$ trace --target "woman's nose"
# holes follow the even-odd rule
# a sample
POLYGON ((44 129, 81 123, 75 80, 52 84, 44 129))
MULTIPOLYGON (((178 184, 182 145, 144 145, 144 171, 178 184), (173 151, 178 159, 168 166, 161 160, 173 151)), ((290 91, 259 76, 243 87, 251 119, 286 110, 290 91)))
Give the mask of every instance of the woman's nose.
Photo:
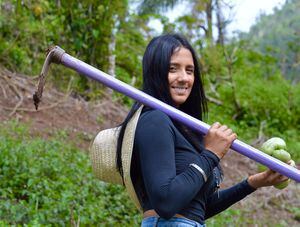
POLYGON ((184 81, 188 80, 188 75, 186 71, 185 70, 181 70, 179 74, 178 80, 180 81, 184 81))

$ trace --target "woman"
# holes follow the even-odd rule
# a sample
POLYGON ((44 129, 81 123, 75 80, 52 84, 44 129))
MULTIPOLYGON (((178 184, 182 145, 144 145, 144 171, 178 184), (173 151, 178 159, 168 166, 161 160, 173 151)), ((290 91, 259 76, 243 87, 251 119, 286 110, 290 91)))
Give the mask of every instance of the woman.
MULTIPOLYGON (((222 179, 222 173, 219 162, 226 154, 231 144, 237 137, 228 127, 217 122, 212 125, 206 136, 200 134, 171 119, 161 111, 152 109, 144 106, 136 128, 131 169, 131 176, 137 196, 144 212, 143 226, 204 226, 206 219, 226 209, 260 187, 274 185, 287 179, 283 176, 270 170, 252 176, 230 188, 219 191, 219 186, 222 179)), ((155 38, 149 43, 143 58, 143 91, 152 96, 200 120, 205 115, 207 108, 203 85, 200 75, 200 71, 195 52, 191 46, 185 38, 176 34, 167 34, 155 38)), ((136 103, 123 123, 118 141, 117 160, 119 170, 122 175, 121 150, 121 143, 126 125, 141 104, 136 103)))

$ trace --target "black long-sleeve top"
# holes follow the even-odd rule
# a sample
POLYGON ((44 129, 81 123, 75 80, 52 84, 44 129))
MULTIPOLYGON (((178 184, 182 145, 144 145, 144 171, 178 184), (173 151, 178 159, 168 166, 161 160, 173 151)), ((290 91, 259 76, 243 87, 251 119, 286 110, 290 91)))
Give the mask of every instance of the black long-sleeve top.
POLYGON ((217 167, 219 163, 219 158, 211 152, 203 148, 199 153, 186 139, 175 126, 169 117, 161 111, 151 109, 142 112, 136 129, 131 170, 131 176, 138 197, 144 211, 153 209, 162 217, 168 219, 176 214, 180 214, 188 218, 203 224, 206 219, 222 211, 251 193, 255 190, 248 184, 247 179, 230 188, 218 191, 217 188, 220 182, 221 176, 220 171, 217 167), (202 168, 208 178, 205 183, 203 175, 197 169, 189 165, 193 163, 202 168))

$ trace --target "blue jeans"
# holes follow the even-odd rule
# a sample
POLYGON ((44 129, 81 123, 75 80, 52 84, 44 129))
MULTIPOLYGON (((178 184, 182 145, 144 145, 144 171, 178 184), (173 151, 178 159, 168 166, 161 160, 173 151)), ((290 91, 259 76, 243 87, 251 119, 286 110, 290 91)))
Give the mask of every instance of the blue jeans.
POLYGON ((177 217, 173 217, 170 219, 164 219, 160 217, 150 217, 143 219, 141 226, 142 227, 205 227, 205 224, 203 225, 195 221, 189 219, 177 217))

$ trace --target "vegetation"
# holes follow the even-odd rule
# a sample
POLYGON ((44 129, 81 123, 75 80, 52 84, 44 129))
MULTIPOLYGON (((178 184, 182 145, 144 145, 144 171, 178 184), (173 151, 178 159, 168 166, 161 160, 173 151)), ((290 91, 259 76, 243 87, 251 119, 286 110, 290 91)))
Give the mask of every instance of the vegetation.
POLYGON ((1 123, 0 132, 0 218, 2 223, 7 225, 28 224, 29 226, 44 225, 50 224, 59 226, 72 225, 78 224, 95 226, 99 224, 111 226, 137 226, 141 217, 128 198, 124 190, 121 186, 111 185, 106 184, 96 179, 92 174, 90 162, 86 154, 69 144, 65 144, 66 138, 64 132, 58 132, 56 136, 48 140, 44 140, 39 138, 33 138, 28 135, 28 126, 21 125, 17 122, 1 123))
MULTIPOLYGON (((143 18, 139 18, 133 15, 129 17, 127 1, 115 1, 113 5, 109 0, 99 2, 86 0, 82 1, 73 0, 71 1, 49 1, 45 0, 35 1, 24 1, 14 0, 12 1, 0 0, 1 13, 0 16, 0 60, 2 64, 12 70, 19 71, 31 75, 39 75, 45 56, 45 52, 48 47, 52 45, 59 45, 69 53, 94 66, 100 68, 104 71, 108 71, 110 67, 110 56, 116 55, 116 67, 115 72, 122 79, 130 81, 130 77, 137 77, 141 71, 140 60, 139 56, 141 55, 145 45, 142 33, 145 29, 141 28, 141 30, 135 25, 143 23, 143 18), (109 48, 110 44, 116 39, 116 48, 109 48)), ((96 91, 100 86, 89 83, 85 77, 80 77, 76 76, 74 86, 76 91, 87 98, 99 95, 96 91), (89 94, 90 89, 94 89, 94 94, 89 94)), ((53 82, 59 81, 56 85, 61 87, 66 86, 71 76, 76 74, 61 68, 56 67, 54 73, 53 82)))
POLYGON ((300 17, 299 13, 300 7, 300 2, 297 0, 288 0, 284 6, 280 9, 275 9, 275 14, 267 15, 262 14, 255 25, 250 30, 249 34, 242 34, 240 38, 251 40, 252 46, 263 53, 266 53, 273 56, 276 60, 277 66, 281 71, 284 77, 295 83, 300 81, 300 58, 299 54, 300 50, 300 17))
POLYGON ((268 138, 277 136, 283 138, 287 143, 288 149, 296 160, 300 160, 299 143, 300 139, 297 131, 299 131, 299 92, 300 84, 292 84, 284 78, 280 72, 276 68, 272 57, 268 55, 264 55, 251 50, 246 43, 240 42, 231 46, 226 46, 224 55, 219 57, 219 62, 210 62, 213 57, 218 53, 222 52, 222 48, 217 48, 209 52, 204 51, 203 63, 204 67, 207 71, 205 76, 208 96, 213 102, 210 102, 209 117, 209 123, 216 121, 223 122, 229 125, 238 133, 239 138, 251 144, 255 140, 263 139, 262 136, 268 138))

